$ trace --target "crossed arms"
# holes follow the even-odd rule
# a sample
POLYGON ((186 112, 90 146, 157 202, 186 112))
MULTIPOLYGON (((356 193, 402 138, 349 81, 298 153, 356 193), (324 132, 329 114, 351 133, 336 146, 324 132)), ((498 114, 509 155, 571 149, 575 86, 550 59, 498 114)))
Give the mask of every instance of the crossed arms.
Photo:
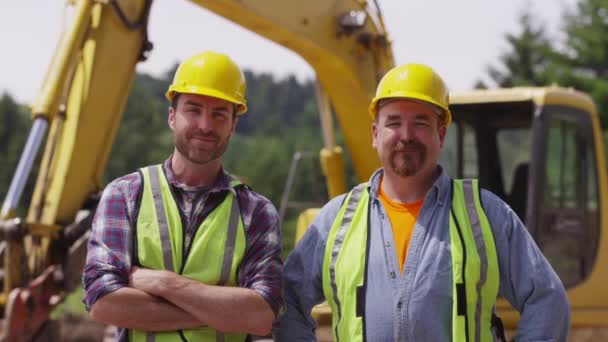
POLYGON ((206 326, 224 332, 235 332, 264 335, 270 331, 276 313, 282 306, 282 284, 281 237, 278 213, 268 200, 252 192, 248 192, 249 207, 243 207, 248 214, 250 225, 246 231, 247 249, 239 269, 239 287, 223 287, 204 284, 168 271, 133 268, 131 262, 134 221, 133 206, 137 201, 141 180, 137 172, 118 179, 108 185, 99 203, 93 223, 83 275, 84 301, 94 320, 129 329, 148 331, 171 331, 206 326))
POLYGON ((244 288, 208 285, 184 277, 169 271, 134 268, 130 275, 129 286, 121 288, 102 297, 92 305, 90 313, 93 320, 126 328, 148 331, 171 331, 204 326, 208 326, 223 332, 239 332, 263 336, 270 333, 275 316, 272 308, 260 294, 253 290, 244 288))

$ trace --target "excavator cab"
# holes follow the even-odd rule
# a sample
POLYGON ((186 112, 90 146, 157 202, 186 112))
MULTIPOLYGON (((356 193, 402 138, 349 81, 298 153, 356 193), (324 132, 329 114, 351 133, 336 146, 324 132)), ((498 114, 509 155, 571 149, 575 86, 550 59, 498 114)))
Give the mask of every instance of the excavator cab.
MULTIPOLYGON (((606 218, 601 214, 606 212, 606 176, 602 136, 595 107, 587 96, 574 90, 555 87, 541 88, 519 88, 456 93, 451 96, 451 108, 453 119, 441 157, 441 163, 452 176, 460 178, 478 178, 482 187, 493 192, 509 204, 526 226, 541 250, 558 274, 567 289, 572 304, 573 324, 594 325, 589 310, 593 308, 604 315, 608 314, 608 296, 599 288, 604 286, 608 273, 597 266, 606 260, 606 253, 598 253, 608 242, 605 236, 600 236, 601 224, 606 218)), ((516 315, 502 299, 497 305, 499 313, 503 314, 509 327, 516 327, 516 315)))

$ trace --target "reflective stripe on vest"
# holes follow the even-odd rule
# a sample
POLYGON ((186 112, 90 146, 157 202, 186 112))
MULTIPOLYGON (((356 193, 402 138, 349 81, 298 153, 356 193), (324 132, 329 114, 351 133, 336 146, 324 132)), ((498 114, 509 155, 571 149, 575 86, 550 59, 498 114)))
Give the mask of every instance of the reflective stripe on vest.
POLYGON ((499 271, 497 257, 493 235, 489 222, 481 205, 477 180, 452 180, 452 205, 450 219, 450 233, 452 257, 452 270, 454 282, 453 321, 452 328, 454 341, 492 341, 491 324, 491 319, 498 292, 499 282, 499 271))
POLYGON ((333 224, 327 240, 323 266, 323 286, 325 297, 332 310, 332 324, 334 339, 337 342, 343 341, 348 342, 362 341, 365 335, 364 322, 364 295, 366 275, 368 228, 369 192, 366 183, 357 186, 349 193, 333 224))
MULTIPOLYGON (((498 291, 499 271, 493 235, 487 218, 480 203, 478 184, 476 180, 454 180, 453 185, 450 224, 450 233, 452 257, 453 289, 453 305, 452 332, 454 341, 492 341, 491 318, 498 291)), ((323 286, 325 297, 332 310, 332 326, 335 341, 365 341, 365 293, 369 244, 369 206, 370 200, 367 183, 354 188, 347 196, 333 224, 328 237, 324 258, 323 271, 323 286)))
MULTIPOLYGON (((143 189, 136 230, 138 260, 141 266, 150 269, 166 269, 180 274, 188 278, 209 284, 233 286, 237 286, 237 271, 245 252, 246 244, 245 235, 235 191, 229 192, 224 199, 205 219, 198 228, 187 256, 183 255, 183 230, 179 207, 175 201, 161 165, 157 165, 141 169, 143 189)), ((245 341, 246 334, 224 334, 207 327, 176 332, 148 333, 129 329, 129 341, 161 342, 186 340, 190 342, 199 341, 245 341)), ((236 187, 241 182, 233 181, 230 186, 236 187)))

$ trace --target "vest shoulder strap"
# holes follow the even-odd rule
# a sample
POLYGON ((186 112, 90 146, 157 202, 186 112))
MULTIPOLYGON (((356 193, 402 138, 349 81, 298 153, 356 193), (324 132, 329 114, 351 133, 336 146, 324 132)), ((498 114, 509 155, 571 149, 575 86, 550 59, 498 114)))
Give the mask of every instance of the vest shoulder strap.
POLYGON ((364 315, 365 291, 367 279, 368 237, 369 224, 368 220, 369 196, 367 183, 362 183, 357 186, 346 195, 328 236, 323 265, 323 288, 326 300, 332 309, 332 325, 335 341, 349 341, 365 335, 365 319, 364 315))
POLYGON ((498 290, 499 278, 499 273, 497 257, 493 233, 486 215, 481 203, 481 195, 477 180, 461 180, 457 179, 452 181, 452 198, 450 226, 452 253, 455 305, 453 310, 454 318, 454 337, 462 336, 467 341, 475 341, 486 340, 490 335, 489 327, 498 290))

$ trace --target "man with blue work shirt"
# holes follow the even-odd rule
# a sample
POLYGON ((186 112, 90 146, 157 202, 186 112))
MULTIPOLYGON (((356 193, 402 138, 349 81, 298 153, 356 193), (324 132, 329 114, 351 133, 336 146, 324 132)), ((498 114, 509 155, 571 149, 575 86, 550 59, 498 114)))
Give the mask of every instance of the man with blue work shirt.
POLYGON ((497 320, 493 313, 497 295, 504 296, 521 314, 516 341, 566 341, 570 323, 570 307, 563 285, 521 222, 511 208, 491 192, 479 189, 476 180, 452 180, 437 163, 451 119, 447 89, 442 79, 429 67, 418 64, 406 64, 392 69, 382 79, 369 109, 372 119, 373 144, 383 167, 372 175, 371 179, 325 205, 286 262, 284 274, 286 309, 277 333, 279 341, 315 341, 315 324, 310 314, 312 307, 326 299, 332 310, 332 329, 335 341, 490 341, 497 338, 491 326, 497 320))
POLYGON ((119 178, 107 186, 99 203, 92 226, 83 278, 84 301, 94 320, 120 327, 117 339, 121 341, 249 341, 252 335, 267 335, 278 312, 283 305, 282 284, 281 238, 278 214, 271 202, 238 181, 223 169, 221 158, 236 127, 239 115, 246 113, 245 78, 239 67, 226 55, 207 51, 190 57, 180 65, 165 95, 171 104, 168 110, 168 124, 173 132, 175 147, 173 153, 164 163, 143 168, 138 171, 119 178))

